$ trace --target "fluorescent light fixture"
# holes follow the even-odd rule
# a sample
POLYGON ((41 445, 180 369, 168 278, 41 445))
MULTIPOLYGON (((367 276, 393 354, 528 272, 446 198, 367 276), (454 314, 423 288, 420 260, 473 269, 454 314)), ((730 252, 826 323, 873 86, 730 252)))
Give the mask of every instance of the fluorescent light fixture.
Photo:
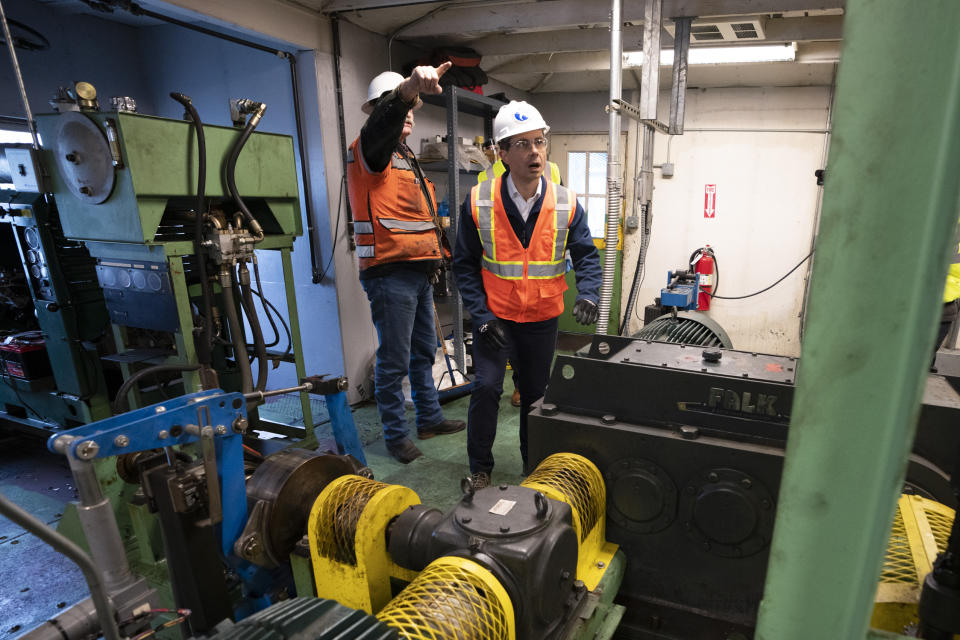
POLYGON ((12 130, 0 129, 0 144, 5 143, 32 143, 32 137, 29 132, 12 130))
MULTIPOLYGON (((796 57, 796 48, 795 43, 782 44, 754 45, 711 47, 690 47, 688 55, 688 64, 724 64, 795 61, 796 57)), ((637 67, 642 66, 643 58, 643 51, 629 51, 623 53, 623 65, 629 67, 637 67)), ((669 66, 673 64, 674 52, 672 48, 661 50, 660 65, 669 66)))

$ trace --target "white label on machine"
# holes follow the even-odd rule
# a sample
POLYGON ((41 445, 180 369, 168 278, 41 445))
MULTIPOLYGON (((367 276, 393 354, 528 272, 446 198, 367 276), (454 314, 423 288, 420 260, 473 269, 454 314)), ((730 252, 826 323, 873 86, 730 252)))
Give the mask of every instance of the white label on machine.
POLYGON ((499 515, 507 515, 512 509, 515 505, 516 501, 501 499, 488 511, 491 513, 499 515))

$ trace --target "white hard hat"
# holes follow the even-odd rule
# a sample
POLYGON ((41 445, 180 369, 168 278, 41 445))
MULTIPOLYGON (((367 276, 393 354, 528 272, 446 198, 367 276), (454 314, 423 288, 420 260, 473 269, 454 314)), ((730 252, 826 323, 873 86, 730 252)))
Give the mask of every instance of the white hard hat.
POLYGON ((373 78, 368 87, 367 101, 363 104, 361 108, 363 112, 368 114, 372 112, 377 100, 384 94, 396 88, 405 79, 402 75, 396 72, 390 71, 386 71, 373 78))
POLYGON ((551 129, 545 122, 541 114, 535 107, 524 101, 511 101, 500 108, 495 118, 493 127, 494 138, 498 144, 502 141, 514 135, 542 129, 546 134, 551 129))

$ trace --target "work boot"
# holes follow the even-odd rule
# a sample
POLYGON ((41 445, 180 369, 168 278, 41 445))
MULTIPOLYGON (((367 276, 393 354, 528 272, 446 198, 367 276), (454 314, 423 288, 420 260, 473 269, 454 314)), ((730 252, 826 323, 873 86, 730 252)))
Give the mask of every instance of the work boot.
POLYGON ((485 472, 478 472, 472 474, 469 478, 470 486, 474 492, 487 487, 491 485, 491 479, 489 473, 485 472))
POLYGON ((459 420, 443 420, 442 422, 428 427, 418 428, 418 439, 425 440, 435 436, 455 433, 466 429, 466 422, 459 420))
POLYGON ((410 439, 405 437, 401 440, 396 442, 388 442, 386 445, 387 450, 393 458, 404 464, 408 464, 423 455, 421 451, 416 447, 410 439))
POLYGON ((512 406, 517 407, 521 407, 521 396, 519 390, 515 389, 513 393, 510 401, 512 406))

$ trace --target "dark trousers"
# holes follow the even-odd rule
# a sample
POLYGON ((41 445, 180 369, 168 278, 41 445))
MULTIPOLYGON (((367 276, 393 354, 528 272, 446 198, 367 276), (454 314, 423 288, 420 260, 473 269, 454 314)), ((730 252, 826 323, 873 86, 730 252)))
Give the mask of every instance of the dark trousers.
POLYGON ((468 412, 468 454, 471 473, 491 472, 494 466, 492 450, 497 428, 499 404, 502 393, 506 362, 509 357, 517 376, 521 397, 520 430, 520 445, 522 460, 527 461, 527 414, 532 403, 542 397, 548 382, 558 331, 558 318, 539 322, 517 323, 503 320, 509 344, 499 351, 490 350, 475 328, 473 335, 474 386, 468 412))

